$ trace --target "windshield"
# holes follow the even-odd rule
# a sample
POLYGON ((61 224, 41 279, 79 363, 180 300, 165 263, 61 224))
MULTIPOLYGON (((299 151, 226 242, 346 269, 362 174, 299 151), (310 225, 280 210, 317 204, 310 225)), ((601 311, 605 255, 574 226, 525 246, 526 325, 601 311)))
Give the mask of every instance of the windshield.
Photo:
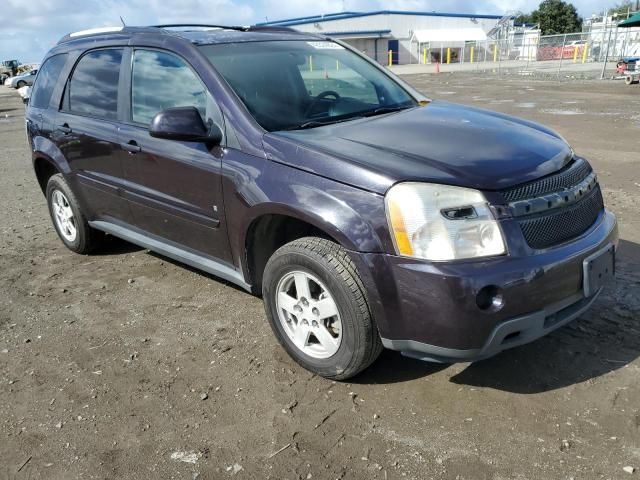
POLYGON ((267 41, 201 46, 202 51, 230 85, 259 124, 268 131, 309 128, 365 116, 382 114, 401 109, 417 106, 417 102, 398 84, 364 59, 334 42, 326 41, 267 41))

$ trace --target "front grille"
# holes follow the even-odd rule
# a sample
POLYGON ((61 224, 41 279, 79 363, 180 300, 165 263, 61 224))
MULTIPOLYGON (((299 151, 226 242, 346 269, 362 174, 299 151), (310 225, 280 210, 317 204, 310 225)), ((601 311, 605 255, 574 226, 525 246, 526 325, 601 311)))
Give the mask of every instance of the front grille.
POLYGON ((555 173, 534 181, 516 186, 502 191, 502 194, 507 202, 512 202, 536 197, 551 193, 560 191, 565 188, 575 186, 587 177, 591 172, 591 167, 584 159, 576 159, 555 173))
POLYGON ((523 234, 529 246, 535 249, 547 248, 569 240, 578 236, 586 231, 597 219, 604 206, 602 195, 599 186, 597 185, 579 201, 570 206, 552 210, 532 217, 524 218, 519 221, 523 234))

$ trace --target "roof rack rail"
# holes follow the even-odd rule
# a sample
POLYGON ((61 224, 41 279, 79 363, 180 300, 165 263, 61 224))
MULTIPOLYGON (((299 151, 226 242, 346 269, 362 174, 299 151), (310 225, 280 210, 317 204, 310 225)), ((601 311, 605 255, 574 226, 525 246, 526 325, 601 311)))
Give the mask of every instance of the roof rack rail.
POLYGON ((290 27, 276 26, 254 25, 250 27, 250 31, 258 32, 262 31, 267 32, 271 31, 274 32, 298 32, 298 31, 290 27))
POLYGON ((58 42, 58 44, 64 43, 84 37, 96 36, 110 34, 114 35, 143 31, 149 31, 148 27, 113 26, 112 26, 108 27, 99 27, 70 33, 62 37, 58 42))
POLYGON ((148 33, 157 32, 157 29, 186 28, 190 27, 201 28, 213 28, 231 30, 243 32, 295 32, 297 31, 289 27, 256 25, 250 26, 235 26, 212 24, 165 24, 161 25, 141 26, 122 26, 102 27, 73 32, 62 37, 57 44, 65 43, 83 37, 111 34, 142 33, 148 33))
POLYGON ((186 23, 182 23, 178 24, 170 24, 152 25, 149 27, 162 29, 175 28, 195 27, 200 28, 215 28, 233 30, 243 31, 247 31, 252 27, 246 26, 236 26, 213 24, 208 24, 186 23))
POLYGON ((213 24, 172 24, 154 25, 150 27, 166 29, 171 28, 198 27, 199 28, 216 28, 249 32, 261 31, 288 32, 296 31, 293 29, 288 27, 255 25, 247 26, 236 26, 213 24))

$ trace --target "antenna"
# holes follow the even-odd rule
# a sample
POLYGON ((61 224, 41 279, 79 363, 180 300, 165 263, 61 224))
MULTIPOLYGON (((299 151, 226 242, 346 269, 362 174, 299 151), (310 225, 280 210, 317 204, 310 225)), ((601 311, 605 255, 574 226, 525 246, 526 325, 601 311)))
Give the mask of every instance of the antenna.
POLYGON ((126 27, 126 24, 122 16, 119 17, 122 23, 123 27, 126 27))

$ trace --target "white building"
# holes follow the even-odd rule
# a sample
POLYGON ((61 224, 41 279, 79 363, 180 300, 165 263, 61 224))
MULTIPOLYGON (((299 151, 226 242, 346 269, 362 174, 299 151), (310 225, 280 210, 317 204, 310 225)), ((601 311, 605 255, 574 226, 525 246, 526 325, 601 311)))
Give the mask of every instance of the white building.
POLYGON ((498 24, 514 23, 509 17, 473 14, 399 11, 384 11, 367 12, 345 12, 261 23, 265 26, 286 26, 302 31, 328 35, 343 40, 383 64, 388 63, 390 53, 393 64, 423 63, 425 59, 429 63, 438 61, 456 63, 470 59, 470 45, 483 45, 474 51, 476 60, 488 54, 485 47, 489 42, 488 36, 496 33, 498 24))
POLYGON ((591 50, 595 60, 603 61, 607 53, 607 44, 609 44, 609 49, 608 53, 610 58, 631 57, 633 58, 640 57, 640 27, 624 28, 618 28, 618 24, 636 12, 630 11, 628 15, 594 15, 590 18, 585 20, 583 27, 585 38, 591 46, 591 50))

